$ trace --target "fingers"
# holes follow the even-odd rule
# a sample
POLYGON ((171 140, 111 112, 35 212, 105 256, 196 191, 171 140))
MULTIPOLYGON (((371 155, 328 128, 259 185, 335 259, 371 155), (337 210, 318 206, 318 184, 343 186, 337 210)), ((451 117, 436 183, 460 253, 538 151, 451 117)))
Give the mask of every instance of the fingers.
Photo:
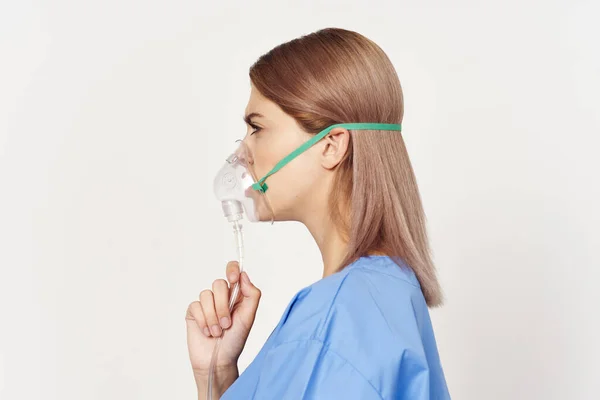
POLYGON ((240 274, 239 263, 236 261, 231 261, 227 264, 226 271, 226 275, 229 282, 231 288, 239 279, 240 274))
POLYGON ((186 315, 187 320, 193 319, 206 337, 220 337, 222 333, 223 329, 228 329, 232 324, 232 319, 229 307, 230 297, 236 282, 239 286, 240 293, 235 305, 242 303, 241 316, 246 326, 251 326, 255 318, 256 312, 261 295, 261 291, 250 281, 246 272, 240 273, 239 264, 235 260, 227 264, 226 271, 227 281, 223 279, 218 279, 213 282, 212 290, 208 289, 202 291, 199 296, 199 301, 193 302, 189 305, 186 315))
MULTIPOLYGON (((230 289, 229 294, 229 298, 233 297, 233 292, 236 284, 240 285, 240 269, 238 261, 231 261, 227 264, 226 271, 226 275, 229 282, 229 287, 230 289)), ((238 295, 236 299, 234 304, 236 305, 240 303, 243 297, 244 296, 238 295)))
POLYGON ((207 329, 203 329, 203 332, 208 336, 212 335, 216 337, 220 336, 222 332, 218 322, 218 318, 216 313, 213 292, 207 289, 200 293, 200 302, 205 320, 206 320, 207 329))
POLYGON ((228 283, 223 279, 218 279, 213 282, 212 291, 207 289, 200 293, 200 301, 201 307, 205 320, 206 328, 202 328, 206 336, 211 336, 218 337, 222 334, 222 330, 231 327, 231 317, 229 309, 229 300, 230 292, 228 283))
POLYGON ((208 329, 206 324, 204 315, 199 301, 194 301, 189 305, 187 310, 185 319, 195 321, 201 332, 204 332, 208 329))
POLYGON ((219 279, 214 281, 212 286, 214 299, 215 303, 216 315, 221 328, 226 329, 230 327, 231 323, 231 318, 229 308, 229 287, 226 281, 222 279, 219 279))

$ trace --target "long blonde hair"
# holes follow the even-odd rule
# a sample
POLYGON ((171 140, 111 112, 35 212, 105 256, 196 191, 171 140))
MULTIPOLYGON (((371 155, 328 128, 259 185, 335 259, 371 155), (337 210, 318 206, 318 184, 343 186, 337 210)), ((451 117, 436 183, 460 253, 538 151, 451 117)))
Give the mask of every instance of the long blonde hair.
MULTIPOLYGON (((306 132, 315 134, 332 124, 356 122, 402 123, 404 108, 401 84, 391 61, 379 46, 364 36, 352 31, 336 28, 327 28, 281 44, 260 57, 250 68, 250 79, 259 92, 295 119, 306 132)), ((400 259, 413 269, 429 306, 439 306, 442 302, 442 294, 431 257, 426 230, 425 217, 414 173, 400 132, 361 130, 351 134, 349 148, 338 169, 329 202, 333 220, 348 240, 347 254, 338 271, 362 256, 375 252, 381 252, 391 257, 401 266, 400 259)))

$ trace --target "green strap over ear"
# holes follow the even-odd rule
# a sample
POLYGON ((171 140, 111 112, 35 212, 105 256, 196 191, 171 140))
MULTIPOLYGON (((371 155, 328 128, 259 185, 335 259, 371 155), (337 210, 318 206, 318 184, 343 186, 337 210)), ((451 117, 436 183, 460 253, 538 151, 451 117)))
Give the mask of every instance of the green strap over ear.
POLYGON ((277 172, 292 160, 312 146, 327 135, 333 128, 342 127, 352 130, 382 130, 401 131, 401 124, 369 123, 342 123, 332 125, 326 128, 322 131, 303 144, 276 164, 273 169, 257 182, 252 185, 253 189, 263 193, 267 191, 268 187, 265 182, 267 178, 277 172))

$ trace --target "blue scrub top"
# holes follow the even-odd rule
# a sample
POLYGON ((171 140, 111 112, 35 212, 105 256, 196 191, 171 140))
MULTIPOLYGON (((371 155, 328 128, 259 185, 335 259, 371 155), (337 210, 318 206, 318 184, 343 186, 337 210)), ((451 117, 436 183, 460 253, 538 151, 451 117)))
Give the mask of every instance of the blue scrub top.
POLYGON ((427 306, 414 272, 406 266, 400 267, 386 255, 363 257, 341 270, 301 290, 292 298, 281 319, 254 360, 222 396, 222 400, 256 399, 261 400, 342 399, 347 400, 393 399, 436 400, 450 399, 441 364, 427 306))

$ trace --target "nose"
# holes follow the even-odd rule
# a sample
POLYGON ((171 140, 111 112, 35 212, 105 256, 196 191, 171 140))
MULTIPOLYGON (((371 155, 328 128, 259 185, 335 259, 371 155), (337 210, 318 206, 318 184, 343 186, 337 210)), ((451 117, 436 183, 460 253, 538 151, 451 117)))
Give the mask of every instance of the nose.
POLYGON ((248 166, 253 166, 254 162, 251 148, 250 148, 246 139, 239 139, 235 142, 238 143, 238 149, 236 152, 237 157, 239 158, 242 163, 248 166))

